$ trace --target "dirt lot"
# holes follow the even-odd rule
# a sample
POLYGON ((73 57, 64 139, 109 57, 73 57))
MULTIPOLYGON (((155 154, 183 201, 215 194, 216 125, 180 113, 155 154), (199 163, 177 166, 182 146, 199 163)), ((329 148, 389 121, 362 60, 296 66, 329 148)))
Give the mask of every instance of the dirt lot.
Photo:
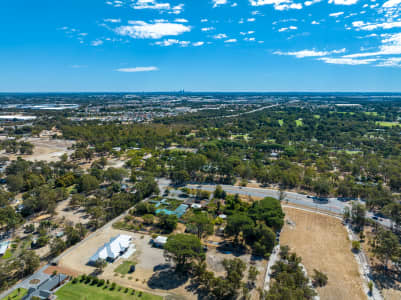
MULTIPOLYGON (((74 151, 67 149, 74 144, 74 141, 57 139, 45 138, 27 138, 22 140, 29 142, 34 145, 33 155, 20 155, 23 159, 31 161, 44 161, 51 162, 58 161, 60 157, 64 154, 70 155, 74 151)), ((10 159, 13 160, 18 156, 10 155, 10 159)))
POLYGON ((75 224, 80 223, 84 224, 88 223, 90 219, 86 213, 81 209, 70 209, 68 205, 70 200, 65 200, 63 201, 58 203, 55 212, 56 210, 56 219, 58 220, 62 220, 72 222, 75 226, 75 224))
POLYGON ((284 208, 286 215, 286 219, 290 219, 295 225, 289 225, 286 221, 281 238, 281 245, 289 245, 298 255, 302 257, 302 262, 306 267, 308 274, 313 274, 314 268, 323 272, 328 275, 328 284, 323 288, 319 288, 318 292, 322 300, 355 299, 367 299, 362 288, 363 283, 359 275, 357 262, 350 250, 351 247, 348 239, 346 230, 342 225, 339 219, 323 215, 292 208, 284 208))

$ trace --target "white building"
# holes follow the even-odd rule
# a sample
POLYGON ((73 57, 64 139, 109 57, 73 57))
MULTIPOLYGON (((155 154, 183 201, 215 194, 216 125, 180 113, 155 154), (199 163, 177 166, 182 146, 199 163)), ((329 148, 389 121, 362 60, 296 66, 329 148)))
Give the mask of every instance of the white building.
POLYGON ((88 263, 93 264, 100 259, 103 260, 107 261, 112 262, 120 256, 125 252, 126 252, 130 245, 132 238, 131 236, 121 234, 113 238, 107 243, 97 250, 97 251, 90 259, 88 263))
POLYGON ((6 252, 8 248, 9 244, 9 241, 5 241, 7 242, 0 242, 0 256, 3 256, 6 252))
POLYGON ((153 240, 153 242, 154 246, 162 248, 167 243, 167 239, 169 238, 162 236, 158 236, 157 238, 153 240))

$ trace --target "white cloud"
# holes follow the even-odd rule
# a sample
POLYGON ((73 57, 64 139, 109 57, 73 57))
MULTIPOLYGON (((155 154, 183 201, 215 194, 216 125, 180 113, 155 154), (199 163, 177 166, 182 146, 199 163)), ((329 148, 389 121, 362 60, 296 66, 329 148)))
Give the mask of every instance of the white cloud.
POLYGON ((340 5, 351 5, 355 4, 360 0, 329 0, 330 5, 331 4, 340 5))
POLYGON ((401 67, 401 57, 393 57, 391 58, 385 59, 378 63, 376 66, 381 67, 401 67))
POLYGON ((227 38, 227 35, 223 33, 222 33, 212 36, 216 39, 222 39, 227 38))
POLYGON ((253 18, 248 18, 247 21, 249 22, 253 22, 257 19, 253 18))
POLYGON ((140 9, 148 9, 163 10, 167 10, 171 9, 170 3, 159 3, 154 0, 137 0, 132 4, 132 8, 139 10, 140 9))
POLYGON ((201 19, 201 22, 204 23, 204 22, 208 22, 208 19, 201 19))
POLYGON ((314 21, 311 22, 312 25, 317 25, 321 23, 319 22, 318 22, 314 20, 314 21))
POLYGON ((124 68, 116 69, 117 73, 118 72, 130 73, 141 72, 158 71, 158 68, 153 66, 149 66, 151 67, 142 67, 124 68))
POLYGON ((213 7, 216 7, 220 5, 223 5, 227 4, 227 0, 212 0, 213 4, 213 7))
POLYGON ((278 32, 284 32, 290 30, 296 30, 299 28, 296 26, 290 26, 288 27, 284 27, 279 29, 278 32))
POLYGON ((205 32, 215 30, 215 28, 213 27, 203 27, 205 28, 201 28, 201 31, 205 32))
POLYGON ((154 10, 167 11, 170 13, 175 14, 180 14, 184 8, 184 4, 180 4, 175 6, 171 6, 170 3, 166 2, 159 2, 156 0, 132 0, 132 2, 131 7, 136 10, 150 9, 154 10))
POLYGON ((131 25, 117 27, 114 31, 118 34, 124 36, 128 36, 132 38, 141 39, 157 39, 161 38, 165 36, 177 36, 190 31, 192 27, 177 23, 160 22, 158 23, 149 23, 142 21, 130 21, 129 24, 131 25))
POLYGON ((225 41, 223 42, 225 43, 236 43, 237 41, 237 39, 229 39, 225 41))
POLYGON ((291 0, 249 0, 250 4, 253 6, 273 5, 276 10, 281 10, 298 9, 302 9, 302 7, 303 7, 301 3, 295 3, 291 0))
POLYGON ((202 41, 198 41, 200 42, 196 42, 192 43, 193 46, 198 47, 204 45, 204 42, 202 41))
POLYGON ((166 47, 169 46, 174 45, 178 45, 182 47, 185 47, 189 45, 191 43, 188 41, 182 41, 175 39, 166 39, 162 41, 158 41, 153 44, 166 47))
POLYGON ((319 57, 326 56, 332 54, 344 53, 346 50, 344 47, 343 49, 328 51, 316 51, 315 49, 309 50, 305 50, 290 52, 284 52, 278 51, 274 52, 274 54, 279 55, 294 56, 298 58, 313 57, 319 57))
POLYGON ((378 23, 374 24, 370 23, 366 23, 363 21, 355 21, 351 24, 355 27, 361 30, 365 30, 370 31, 378 29, 385 29, 400 28, 401 26, 401 21, 391 22, 378 23))
POLYGON ((387 7, 386 8, 390 7, 394 7, 398 5, 399 4, 401 4, 401 0, 390 0, 386 1, 383 5, 383 7, 387 7))
POLYGON ((376 59, 363 59, 361 60, 349 58, 334 58, 326 57, 322 57, 317 59, 323 61, 326 63, 331 64, 350 65, 366 65, 376 61, 376 59))
POLYGON ((389 34, 383 35, 384 39, 381 42, 383 43, 380 46, 378 51, 370 52, 366 52, 351 54, 346 56, 344 56, 349 58, 370 57, 374 56, 393 55, 400 55, 401 53, 401 33, 398 33, 394 34, 389 34))
POLYGON ((344 14, 344 12, 336 12, 338 13, 333 13, 329 14, 329 16, 334 17, 338 17, 344 14))
POLYGON ((119 0, 114 0, 116 1, 106 1, 106 4, 110 5, 114 7, 122 7, 124 3, 123 2, 119 0))
POLYGON ((110 19, 104 19, 104 22, 113 23, 120 23, 121 21, 121 19, 114 19, 108 18, 110 19))
POLYGON ((96 47, 102 45, 104 42, 101 40, 95 40, 91 42, 91 45, 96 47))
POLYGON ((179 23, 188 23, 188 20, 183 18, 178 18, 174 20, 174 22, 179 23))
POLYGON ((304 4, 305 6, 309 6, 315 4, 316 3, 318 3, 324 0, 308 0, 310 1, 305 1, 304 4))
POLYGON ((230 6, 233 7, 237 7, 239 5, 235 2, 230 6))

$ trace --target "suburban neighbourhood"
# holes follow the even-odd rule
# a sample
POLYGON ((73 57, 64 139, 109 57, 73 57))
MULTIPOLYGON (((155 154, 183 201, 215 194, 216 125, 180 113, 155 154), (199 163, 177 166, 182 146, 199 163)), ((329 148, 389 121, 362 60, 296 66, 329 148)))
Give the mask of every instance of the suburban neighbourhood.
MULTIPOLYGON (((102 119, 76 120, 85 113, 98 114, 91 108, 93 99, 81 99, 78 105, 67 102, 55 110, 48 103, 3 108, 7 113, 30 114, 36 118, 3 118, 1 138, 0 227, 0 299, 326 299, 400 299, 400 180, 400 102, 385 103, 360 101, 359 106, 343 106, 338 103, 352 103, 351 99, 335 98, 333 103, 323 98, 312 102, 300 97, 296 102, 280 97, 259 97, 235 104, 236 96, 207 98, 211 105, 188 100, 197 96, 167 96, 178 104, 180 113, 156 117, 146 122, 107 117, 107 109, 101 109, 102 119), (361 135, 347 139, 349 129, 359 125, 361 135), (322 136, 321 127, 336 133, 322 136), (183 111, 183 101, 191 108, 183 111)), ((165 105, 161 95, 142 98, 144 108, 165 105)), ((107 107, 116 101, 114 95, 101 106, 107 107)), ((113 116, 115 107, 109 106, 113 116)))

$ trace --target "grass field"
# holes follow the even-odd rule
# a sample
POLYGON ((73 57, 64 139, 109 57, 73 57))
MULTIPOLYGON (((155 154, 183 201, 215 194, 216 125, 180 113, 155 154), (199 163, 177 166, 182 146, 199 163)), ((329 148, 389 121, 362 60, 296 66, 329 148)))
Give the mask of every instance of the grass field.
POLYGON ((72 284, 71 282, 60 288, 56 293, 57 299, 64 300, 104 300, 108 299, 113 300, 124 300, 128 299, 135 300, 162 300, 164 297, 149 294, 144 292, 135 291, 135 295, 132 295, 132 289, 128 289, 128 293, 125 293, 126 288, 124 287, 119 291, 119 287, 112 291, 108 288, 88 285, 81 283, 72 284))
POLYGON ((303 126, 303 122, 302 119, 299 119, 294 122, 296 122, 296 126, 299 127, 303 126))
POLYGON ((131 266, 136 264, 134 263, 136 262, 129 261, 125 261, 119 265, 115 270, 115 272, 125 275, 128 274, 131 269, 131 266))
POLYGON ((282 126, 284 125, 284 120, 280 119, 281 120, 278 120, 279 125, 282 126))
POLYGON ((378 113, 376 112, 364 112, 365 115, 372 116, 378 116, 378 113))
POLYGON ((401 126, 401 124, 398 122, 393 122, 383 121, 380 121, 376 122, 376 124, 382 127, 390 127, 401 126))
POLYGON ((314 115, 314 118, 319 119, 320 119, 320 115, 314 115))
POLYGON ((286 219, 292 221, 295 225, 289 225, 286 221, 280 240, 280 245, 287 245, 302 258, 302 262, 306 268, 309 275, 312 275, 314 269, 324 272, 328 277, 328 284, 324 287, 317 290, 321 300, 354 299, 352 300, 367 299, 362 289, 363 283, 359 273, 357 263, 351 251, 351 247, 346 230, 339 219, 320 214, 285 207, 286 219))
POLYGON ((23 298, 27 293, 27 290, 23 288, 21 288, 19 293, 18 294, 18 290, 13 291, 13 292, 6 297, 1 300, 9 300, 7 299, 14 300, 19 300, 23 298))

